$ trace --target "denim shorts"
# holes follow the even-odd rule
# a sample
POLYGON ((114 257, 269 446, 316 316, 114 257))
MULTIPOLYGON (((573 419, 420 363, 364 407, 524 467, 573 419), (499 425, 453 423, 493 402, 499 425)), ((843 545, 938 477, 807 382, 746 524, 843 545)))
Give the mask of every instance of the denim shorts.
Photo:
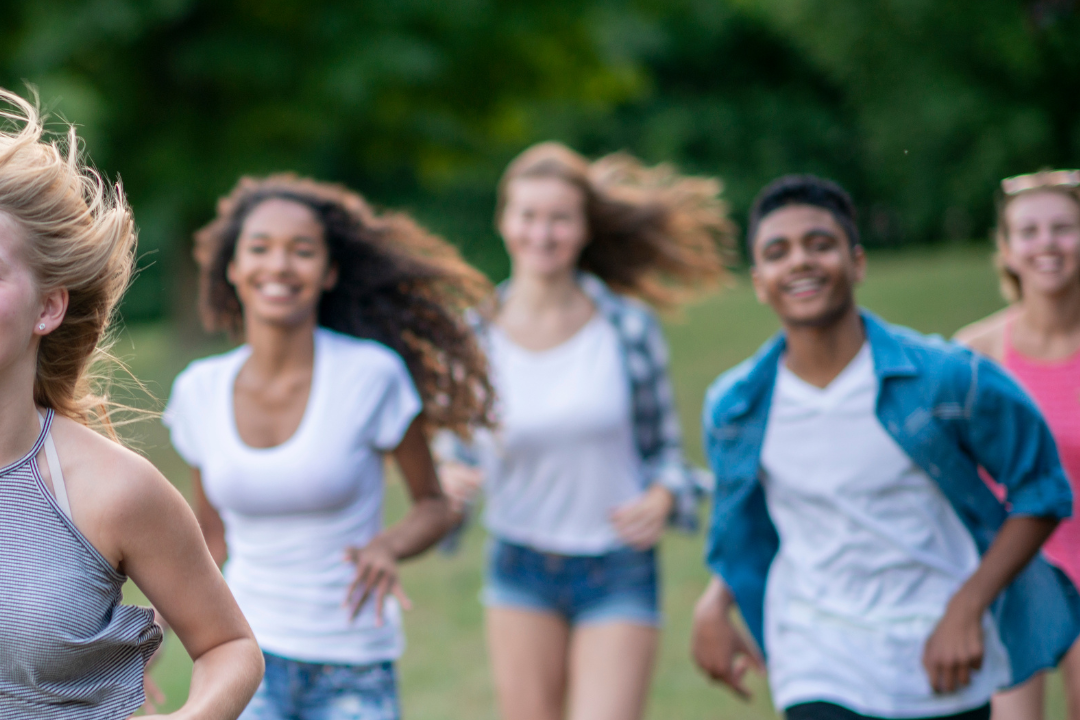
POLYGON ((626 548, 595 556, 570 556, 540 552, 524 546, 493 538, 489 545, 487 575, 482 597, 485 606, 533 610, 558 615, 572 625, 624 622, 653 627, 660 626, 657 558, 654 550, 639 551, 626 548))
POLYGON ((264 653, 265 675, 253 698, 238 720, 400 720, 400 713, 394 664, 388 661, 365 665, 326 664, 302 662, 264 653))

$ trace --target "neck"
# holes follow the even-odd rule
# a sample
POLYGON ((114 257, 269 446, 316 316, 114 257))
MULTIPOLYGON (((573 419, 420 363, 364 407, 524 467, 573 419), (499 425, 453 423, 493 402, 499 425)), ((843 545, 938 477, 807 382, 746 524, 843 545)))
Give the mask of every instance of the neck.
POLYGON ((247 363, 248 369, 259 376, 271 377, 297 370, 309 370, 314 364, 314 333, 316 322, 314 316, 309 321, 297 325, 285 326, 250 321, 245 323, 245 339, 252 351, 247 363))
POLYGON ((1080 331, 1080 283, 1075 283, 1067 289, 1055 295, 1039 294, 1030 294, 1024 297, 1018 305, 1017 323, 1022 326, 1023 331, 1033 339, 1048 344, 1056 340, 1074 335, 1080 331))
POLYGON ((27 359, 0 371, 0 467, 5 466, 19 459, 31 449, 40 432, 40 422, 38 418, 32 390, 35 378, 37 349, 36 344, 27 359))
POLYGON ((856 307, 854 303, 834 322, 824 325, 785 325, 787 347, 785 365, 798 377, 818 387, 825 387, 845 368, 858 353, 865 340, 865 331, 856 307))
POLYGON ((552 275, 542 275, 514 272, 511 276, 510 289, 504 305, 514 305, 518 310, 533 314, 537 314, 564 309, 573 305, 582 292, 577 282, 575 272, 571 270, 566 272, 552 275))

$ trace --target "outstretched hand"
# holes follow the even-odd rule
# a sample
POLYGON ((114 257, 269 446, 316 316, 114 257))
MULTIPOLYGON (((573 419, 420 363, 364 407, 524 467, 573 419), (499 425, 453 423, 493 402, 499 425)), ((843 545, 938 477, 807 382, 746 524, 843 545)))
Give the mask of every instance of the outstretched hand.
POLYGON ((375 604, 377 625, 382 625, 385 601, 388 595, 396 597, 405 610, 411 609, 411 603, 400 584, 396 556, 376 537, 371 543, 361 548, 347 548, 347 558, 356 566, 356 575, 347 592, 346 603, 354 620, 367 600, 373 597, 375 604))
POLYGON ((764 674, 765 665, 753 643, 730 618, 730 611, 734 604, 729 593, 715 577, 695 606, 692 635, 692 652, 695 663, 710 678, 727 686, 744 701, 753 696, 745 684, 746 673, 751 669, 764 674))

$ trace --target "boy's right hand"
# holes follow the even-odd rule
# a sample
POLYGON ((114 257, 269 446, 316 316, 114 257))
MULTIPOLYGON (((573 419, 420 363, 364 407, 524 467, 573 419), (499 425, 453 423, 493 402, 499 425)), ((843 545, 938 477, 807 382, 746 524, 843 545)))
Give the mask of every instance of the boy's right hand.
POLYGON ((692 652, 695 663, 709 678, 726 685, 742 699, 749 700, 752 696, 744 682, 747 671, 752 668, 761 673, 765 673, 765 665, 753 643, 731 619, 730 614, 734 601, 729 591, 715 576, 695 606, 692 635, 692 652))
POLYGON ((478 468, 452 461, 440 463, 438 470, 438 475, 443 491, 450 501, 452 511, 459 514, 463 512, 466 506, 472 503, 482 488, 484 479, 482 471, 478 468))

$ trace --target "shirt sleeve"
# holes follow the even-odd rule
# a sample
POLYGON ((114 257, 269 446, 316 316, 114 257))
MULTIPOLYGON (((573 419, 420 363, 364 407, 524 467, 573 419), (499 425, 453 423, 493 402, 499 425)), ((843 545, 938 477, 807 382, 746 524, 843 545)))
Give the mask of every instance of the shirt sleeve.
POLYGON ((411 377, 403 361, 394 354, 393 362, 389 363, 385 382, 381 396, 374 410, 372 420, 372 446, 381 451, 390 451, 397 447, 414 419, 419 415, 422 409, 422 402, 411 377))
POLYGON ((172 445, 188 465, 194 468, 202 468, 203 455, 197 430, 201 419, 194 414, 205 402, 205 398, 199 403, 197 390, 194 386, 196 380, 187 370, 178 376, 174 382, 168 403, 162 416, 162 422, 169 429, 172 445))

